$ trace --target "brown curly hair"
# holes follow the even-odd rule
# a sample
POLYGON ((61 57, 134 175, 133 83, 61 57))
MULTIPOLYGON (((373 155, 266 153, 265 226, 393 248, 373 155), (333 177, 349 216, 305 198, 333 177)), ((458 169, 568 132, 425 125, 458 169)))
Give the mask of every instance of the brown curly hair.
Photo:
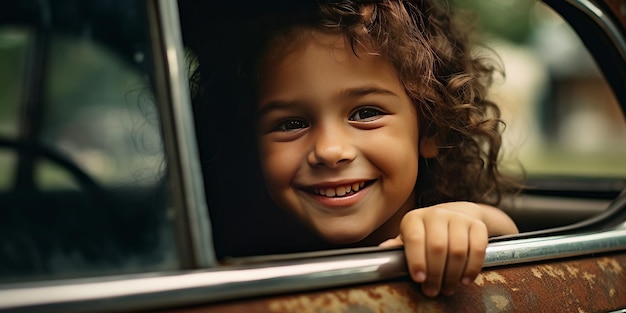
MULTIPOLYGON (((320 0, 316 1, 278 1, 278 5, 249 6, 246 10, 235 8, 236 20, 226 13, 220 18, 204 21, 204 29, 228 29, 196 37, 197 42, 187 39, 188 45, 193 46, 198 65, 191 80, 201 151, 211 150, 203 155, 204 159, 212 159, 226 151, 240 151, 232 155, 252 155, 257 152, 242 147, 255 147, 256 138, 249 132, 243 132, 238 139, 220 143, 219 129, 231 127, 220 116, 238 113, 241 126, 255 124, 256 98, 260 64, 265 56, 281 57, 297 40, 302 28, 345 35, 351 43, 355 55, 359 51, 380 54, 393 64, 405 89, 418 110, 421 136, 435 137, 439 145, 439 154, 435 159, 421 160, 416 192, 421 206, 447 201, 464 200, 498 205, 503 194, 517 187, 513 180, 501 174, 498 168, 502 132, 504 128, 497 105, 486 98, 494 72, 498 71, 496 59, 473 53, 473 29, 467 21, 462 19, 446 1, 406 0, 320 0)), ((243 164, 233 158, 232 163, 243 164)))
POLYGON ((395 67, 407 93, 418 109, 422 136, 435 136, 439 145, 439 153, 435 160, 424 160, 432 182, 431 191, 423 187, 418 196, 421 206, 451 200, 465 200, 494 204, 498 204, 504 192, 511 190, 515 184, 498 171, 498 157, 501 145, 501 133, 504 128, 497 105, 485 97, 496 67, 493 59, 474 55, 471 50, 473 45, 471 28, 456 16, 445 2, 414 0, 390 0, 372 1, 342 0, 337 1, 320 1, 316 15, 291 14, 287 20, 273 16, 266 21, 271 29, 266 53, 275 57, 289 48, 298 37, 297 27, 307 27, 318 31, 344 34, 351 43, 354 53, 367 49, 369 53, 379 54, 387 58, 395 67))

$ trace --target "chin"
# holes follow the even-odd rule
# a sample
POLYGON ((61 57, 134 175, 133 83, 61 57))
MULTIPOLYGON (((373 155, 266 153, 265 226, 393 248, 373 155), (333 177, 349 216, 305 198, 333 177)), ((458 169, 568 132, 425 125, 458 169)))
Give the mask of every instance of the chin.
POLYGON ((329 243, 337 245, 348 245, 357 243, 363 240, 368 237, 369 233, 364 231, 360 232, 344 232, 346 231, 338 232, 328 232, 318 231, 318 233, 323 239, 329 243))

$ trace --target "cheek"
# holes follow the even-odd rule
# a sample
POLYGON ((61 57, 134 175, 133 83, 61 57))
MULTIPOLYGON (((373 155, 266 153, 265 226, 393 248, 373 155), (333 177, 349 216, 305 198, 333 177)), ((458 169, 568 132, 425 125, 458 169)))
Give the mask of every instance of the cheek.
POLYGON ((261 143, 259 151, 262 171, 268 189, 271 191, 289 184, 290 178, 292 174, 294 164, 294 160, 286 150, 271 144, 265 144, 261 143))
POLYGON ((375 142, 369 142, 367 148, 371 162, 382 171, 389 181, 389 188, 393 189, 388 191, 398 195, 407 195, 411 193, 417 178, 419 154, 417 132, 416 127, 411 127, 411 125, 403 125, 407 127, 401 128, 394 132, 390 132, 375 142))

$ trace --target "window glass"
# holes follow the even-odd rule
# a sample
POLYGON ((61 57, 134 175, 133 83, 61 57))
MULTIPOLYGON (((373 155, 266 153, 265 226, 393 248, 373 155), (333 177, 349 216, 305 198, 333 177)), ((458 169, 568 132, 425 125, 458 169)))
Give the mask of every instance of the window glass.
POLYGON ((567 22, 547 6, 538 2, 517 0, 495 3, 480 1, 469 1, 465 4, 478 13, 482 27, 486 32, 486 43, 496 51, 501 58, 507 76, 496 78, 492 96, 502 108, 504 120, 507 124, 504 153, 508 170, 519 172, 522 168, 528 177, 545 176, 589 177, 626 179, 626 124, 618 102, 594 60, 579 37, 567 22))
MULTIPOLYGON (((43 117, 41 140, 47 144, 55 145, 76 162, 100 184, 122 186, 129 184, 152 186, 164 177, 164 162, 162 146, 159 134, 157 114, 152 93, 145 78, 111 51, 87 38, 58 36, 53 38, 48 52, 49 64, 47 74, 48 82, 45 99, 48 114, 43 117), (55 79, 55 77, 66 77, 66 79, 55 79)), ((142 63, 147 61, 143 51, 136 51, 132 62, 142 63)), ((43 180, 42 184, 49 185, 57 183, 43 180)))
POLYGON ((0 282, 6 282, 116 274, 173 269, 179 268, 169 204, 165 158, 152 80, 152 59, 145 3, 134 1, 85 2, 81 1, 47 2, 24 1, 3 6, 3 10, 11 10, 11 17, 0 21, 0 141, 0 282))
MULTIPOLYGON (((3 70, 0 73, 0 83, 2 92, 0 94, 0 140, 13 138, 17 137, 18 105, 22 88, 26 50, 29 36, 25 29, 16 27, 0 26, 0 66, 3 70)), ((0 171, 0 191, 7 190, 12 183, 11 179, 12 171, 8 170, 15 167, 16 163, 16 156, 15 151, 4 149, 0 149, 0 169, 8 169, 0 171)))

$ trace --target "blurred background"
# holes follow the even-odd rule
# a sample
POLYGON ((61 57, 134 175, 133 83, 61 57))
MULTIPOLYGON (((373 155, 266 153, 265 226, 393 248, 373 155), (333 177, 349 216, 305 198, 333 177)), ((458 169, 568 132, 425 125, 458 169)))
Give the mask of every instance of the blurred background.
POLYGON ((521 172, 520 163, 528 176, 573 176, 626 178, 626 123, 618 103, 605 79, 578 36, 567 23, 547 6, 537 1, 511 0, 492 2, 470 0, 458 3, 476 13, 479 28, 485 31, 483 41, 499 55, 504 66, 505 76, 496 77, 491 96, 502 108, 503 117, 506 123, 504 157, 506 171, 521 172))

